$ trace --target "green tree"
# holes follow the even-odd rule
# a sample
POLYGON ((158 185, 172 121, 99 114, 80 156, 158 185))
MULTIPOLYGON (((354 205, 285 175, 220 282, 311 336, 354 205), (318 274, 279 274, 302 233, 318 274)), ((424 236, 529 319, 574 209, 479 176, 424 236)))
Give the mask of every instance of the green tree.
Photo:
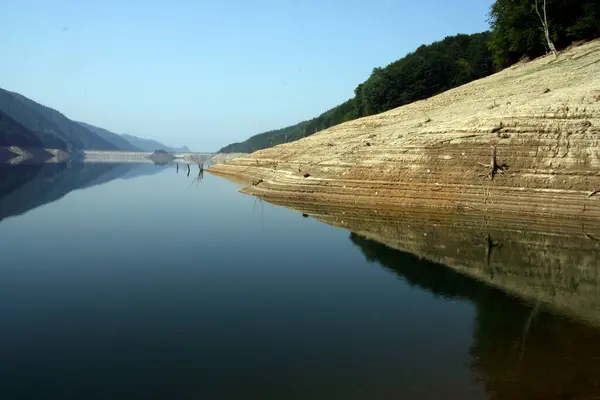
MULTIPOLYGON (((544 19, 540 0, 496 0, 490 11, 490 24, 493 32, 490 41, 490 48, 493 54, 494 63, 497 68, 503 68, 516 62, 525 57, 533 58, 545 54, 549 50, 544 30, 540 22, 540 15, 544 19), (538 3, 538 12, 535 11, 538 3)), ((600 36, 600 0, 546 0, 546 5, 549 30, 549 39, 559 49, 566 47, 574 41, 596 38, 600 36)))

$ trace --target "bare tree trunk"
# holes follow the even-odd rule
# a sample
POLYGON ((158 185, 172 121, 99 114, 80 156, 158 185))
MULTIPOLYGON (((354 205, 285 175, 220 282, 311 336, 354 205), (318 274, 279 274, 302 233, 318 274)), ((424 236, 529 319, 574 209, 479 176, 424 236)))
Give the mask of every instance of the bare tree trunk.
POLYGON ((547 18, 546 5, 546 0, 543 0, 543 18, 539 11, 538 4, 539 0, 535 0, 535 10, 537 14, 540 19, 548 47, 555 57, 558 56, 558 52, 556 48, 551 39, 549 29, 547 18))

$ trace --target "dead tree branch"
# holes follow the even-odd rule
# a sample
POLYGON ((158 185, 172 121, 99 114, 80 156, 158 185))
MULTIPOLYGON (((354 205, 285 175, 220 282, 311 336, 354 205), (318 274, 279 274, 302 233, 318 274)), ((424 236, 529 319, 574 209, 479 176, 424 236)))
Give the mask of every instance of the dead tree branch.
POLYGON ((190 158, 191 161, 195 163, 198 167, 199 169, 199 175, 203 173, 204 169, 204 159, 201 157, 197 155, 192 155, 190 158))
POLYGON ((546 5, 546 0, 543 0, 543 17, 539 10, 538 3, 539 0, 535 0, 535 11, 539 18, 542 25, 542 29, 544 33, 548 47, 555 57, 559 56, 556 48, 551 39, 549 29, 547 18, 546 5))

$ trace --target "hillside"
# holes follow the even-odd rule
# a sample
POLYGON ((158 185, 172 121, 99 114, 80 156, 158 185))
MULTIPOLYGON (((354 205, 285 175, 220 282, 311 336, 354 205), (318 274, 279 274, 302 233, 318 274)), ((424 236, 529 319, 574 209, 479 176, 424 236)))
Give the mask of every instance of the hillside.
POLYGON ((88 130, 94 133, 102 138, 107 141, 108 141, 116 146, 121 150, 128 151, 135 151, 133 152, 144 151, 139 148, 134 146, 127 140, 121 136, 117 134, 102 128, 98 127, 82 122, 76 122, 88 130))
POLYGON ((181 147, 176 147, 172 148, 174 152, 184 152, 188 153, 193 151, 187 146, 185 145, 181 147))
POLYGON ((163 150, 169 152, 192 152, 186 145, 181 148, 175 148, 167 146, 155 140, 149 139, 140 138, 132 135, 126 134, 121 134, 121 136, 134 146, 140 149, 145 152, 153 152, 156 150, 163 150))
POLYGON ((102 128, 85 123, 71 120, 58 111, 38 103, 17 93, 11 92, 0 88, 0 146, 16 146, 61 149, 71 148, 76 149, 133 151, 153 152, 156 148, 171 152, 191 152, 187 145, 180 148, 171 148, 159 142, 130 135, 120 135, 102 128))
POLYGON ((355 97, 311 120, 301 122, 295 125, 281 129, 258 134, 242 142, 228 145, 218 151, 220 153, 248 153, 283 143, 291 142, 344 122, 386 111, 415 101, 427 98, 447 90, 489 75, 493 73, 492 55, 488 48, 490 32, 468 35, 458 35, 424 46, 383 68, 375 68, 369 78, 355 89, 355 97))
POLYGON ((439 95, 379 114, 338 125, 301 140, 267 149, 209 168, 211 172, 254 180, 256 184, 243 190, 275 203, 320 204, 344 207, 486 210, 495 212, 552 216, 578 216, 595 219, 600 217, 600 202, 596 196, 587 195, 600 187, 600 149, 597 137, 600 133, 600 41, 596 40, 563 52, 556 58, 549 56, 516 65, 492 76, 462 86, 439 95), (491 180, 489 165, 494 147, 497 164, 507 166, 503 172, 497 169, 491 180))
POLYGON ((39 137, 45 147, 65 149, 68 144, 77 149, 119 150, 117 146, 97 135, 55 110, 40 104, 19 94, 0 89, 0 110, 4 113, 39 137))
POLYGON ((83 122, 77 122, 81 125, 112 143, 116 145, 122 150, 140 152, 152 152, 157 149, 161 149, 170 152, 192 152, 187 146, 179 147, 181 148, 167 146, 160 142, 154 140, 146 139, 131 135, 125 134, 118 134, 99 127, 94 126, 83 122))
MULTIPOLYGON (((31 131, 26 128, 1 111, 0 112, 0 146, 10 146, 33 147, 43 147, 42 140, 31 131)), ((60 146, 66 146, 63 142, 60 146)))

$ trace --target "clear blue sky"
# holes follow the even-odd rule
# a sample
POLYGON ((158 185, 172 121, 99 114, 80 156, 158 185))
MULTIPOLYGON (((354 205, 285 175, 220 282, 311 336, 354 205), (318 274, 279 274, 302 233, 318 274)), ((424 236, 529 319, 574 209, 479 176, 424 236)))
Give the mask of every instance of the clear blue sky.
POLYGON ((487 16, 492 0, 260 0, 170 0, 105 0, 0 0, 0 87, 17 92, 60 111, 72 119, 81 120, 113 131, 157 139, 169 145, 188 145, 197 151, 214 150, 233 141, 239 141, 262 131, 280 128, 315 116, 352 97, 354 88, 368 77, 374 67, 386 65, 418 47, 457 33, 473 33, 488 29, 487 16))

